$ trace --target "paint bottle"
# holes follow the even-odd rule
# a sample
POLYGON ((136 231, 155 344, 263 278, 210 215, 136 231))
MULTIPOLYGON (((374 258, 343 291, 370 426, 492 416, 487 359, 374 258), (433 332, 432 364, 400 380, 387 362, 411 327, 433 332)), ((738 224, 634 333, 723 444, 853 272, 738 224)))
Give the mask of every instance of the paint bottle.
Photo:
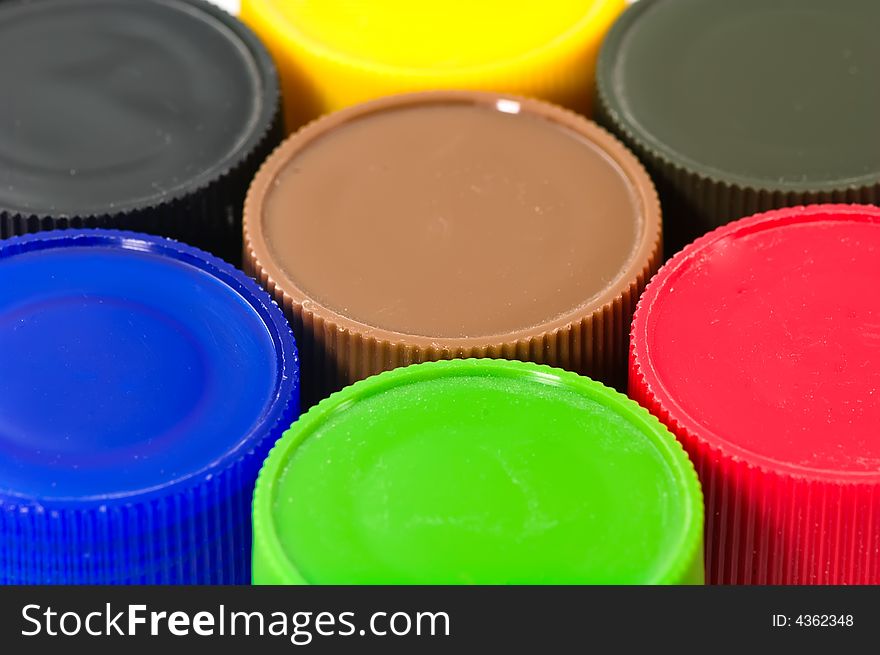
POLYGON ((108 227, 147 232, 177 238, 237 263, 241 256, 241 210, 246 189, 257 168, 282 137, 278 75, 267 52, 252 32, 236 19, 203 0, 147 0, 126 3, 103 0, 49 0, 38 2, 0 2, 0 126, 0 238, 54 228, 108 227))
POLYGON ((659 204, 652 184, 635 157, 603 129, 570 111, 536 100, 474 92, 428 92, 385 98, 337 112, 314 123, 288 139, 269 159, 249 189, 245 210, 245 267, 272 292, 291 320, 300 346, 307 400, 314 400, 368 375, 410 363, 453 357, 487 357, 528 360, 560 366, 621 387, 625 381, 627 336, 636 298, 660 262, 661 232, 659 204))
POLYGON ((597 118, 636 152, 657 184, 666 218, 666 243, 672 254, 698 236, 733 219, 776 208, 815 203, 880 203, 880 92, 880 42, 876 37, 880 4, 871 0, 798 0, 644 0, 631 6, 614 26, 603 45, 597 69, 597 118))
POLYGON ((576 374, 531 363, 499 360, 451 360, 414 365, 373 376, 329 397, 301 417, 275 446, 259 476, 254 500, 254 583, 268 584, 701 584, 703 580, 703 503, 697 476, 682 447, 655 418, 620 393, 576 374))
POLYGON ((240 15, 265 40, 280 70, 284 92, 287 127, 291 132, 322 114, 386 95, 436 89, 468 89, 520 94, 543 98, 585 113, 590 111, 596 57, 603 35, 625 6, 624 0, 558 0, 548 3, 483 0, 476 2, 457 0, 431 4, 397 0, 378 2, 351 2, 344 0, 243 0, 240 15))
POLYGON ((871 206, 823 205, 778 210, 733 222, 701 238, 669 261, 650 283, 639 304, 633 323, 629 394, 661 419, 684 444, 700 475, 707 503, 706 548, 708 581, 727 584, 877 584, 880 580, 877 486, 880 482, 880 404, 877 397, 880 387, 880 302, 873 288, 880 274, 880 209, 871 206))
POLYGON ((0 584, 244 584, 250 579, 251 501, 256 474, 271 445, 298 414, 298 370, 293 336, 280 310, 254 282, 214 256, 170 240, 135 233, 99 230, 57 230, 0 241, 0 456, 0 584))

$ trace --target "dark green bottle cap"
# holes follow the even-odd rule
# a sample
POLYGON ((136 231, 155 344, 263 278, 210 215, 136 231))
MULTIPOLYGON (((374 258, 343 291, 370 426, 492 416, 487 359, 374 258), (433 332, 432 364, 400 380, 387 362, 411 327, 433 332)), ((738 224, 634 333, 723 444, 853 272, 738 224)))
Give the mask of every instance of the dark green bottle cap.
POLYGON ((819 202, 879 202, 880 194, 880 2, 868 0, 644 0, 630 7, 611 30, 601 52, 598 68, 598 118, 637 152, 659 185, 672 246, 728 221, 766 209, 819 202))

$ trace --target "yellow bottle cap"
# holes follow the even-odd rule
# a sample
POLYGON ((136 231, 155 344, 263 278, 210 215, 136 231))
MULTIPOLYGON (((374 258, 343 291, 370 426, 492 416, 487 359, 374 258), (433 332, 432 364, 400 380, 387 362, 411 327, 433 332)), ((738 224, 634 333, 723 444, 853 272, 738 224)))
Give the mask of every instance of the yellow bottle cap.
POLYGON ((604 34, 626 5, 625 0, 479 0, 447 0, 441 3, 423 3, 410 0, 242 0, 241 18, 261 36, 276 60, 281 76, 285 99, 287 127, 292 130, 323 113, 377 97, 408 91, 452 88, 489 90, 541 97, 589 114, 592 98, 595 61, 604 34))

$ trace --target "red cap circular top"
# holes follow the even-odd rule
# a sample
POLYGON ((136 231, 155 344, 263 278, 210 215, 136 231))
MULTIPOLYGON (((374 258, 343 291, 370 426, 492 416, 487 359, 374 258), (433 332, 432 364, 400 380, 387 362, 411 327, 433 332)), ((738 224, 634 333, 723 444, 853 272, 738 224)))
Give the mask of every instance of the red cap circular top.
POLYGON ((705 489, 707 506, 707 575, 710 581, 728 583, 880 583, 880 517, 873 516, 880 510, 880 455, 880 295, 875 292, 880 276, 880 207, 821 205, 770 212, 732 223, 701 238, 673 258, 652 281, 639 304, 633 324, 630 370, 630 394, 662 419, 682 441, 696 463, 705 489))

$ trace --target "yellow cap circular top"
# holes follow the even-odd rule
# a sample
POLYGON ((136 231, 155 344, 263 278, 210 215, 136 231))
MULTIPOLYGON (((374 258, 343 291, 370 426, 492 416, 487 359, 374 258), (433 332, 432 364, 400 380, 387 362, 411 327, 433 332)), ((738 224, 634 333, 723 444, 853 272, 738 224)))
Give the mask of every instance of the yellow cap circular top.
POLYGON ((359 2, 348 0, 242 0, 241 17, 263 38, 276 60, 284 87, 287 126, 290 131, 323 113, 380 96, 409 91, 451 88, 491 90, 542 97, 588 114, 592 97, 595 60, 603 35, 626 4, 624 0, 479 0, 447 0, 441 3, 422 3, 409 0, 374 0, 359 2))

